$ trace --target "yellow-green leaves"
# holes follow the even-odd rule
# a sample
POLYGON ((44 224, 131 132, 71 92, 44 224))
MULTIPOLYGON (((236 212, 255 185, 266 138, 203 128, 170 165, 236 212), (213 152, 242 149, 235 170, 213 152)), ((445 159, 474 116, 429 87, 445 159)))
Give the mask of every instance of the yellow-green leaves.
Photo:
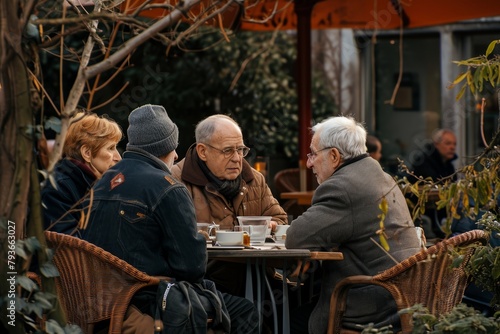
POLYGON ((449 86, 448 88, 452 88, 462 83, 463 83, 459 91, 456 96, 456 101, 462 98, 468 86, 471 93, 482 92, 484 88, 485 82, 493 87, 500 86, 500 55, 493 53, 496 45, 500 43, 500 40, 494 40, 489 45, 484 55, 460 61, 454 61, 459 66, 466 66, 467 70, 457 76, 449 86))
POLYGON ((384 223, 386 216, 388 212, 388 204, 387 200, 384 196, 379 204, 379 208, 381 211, 381 215, 380 213, 377 217, 380 219, 379 224, 379 230, 376 232, 379 236, 381 246, 388 252, 390 248, 389 245, 387 241, 387 236, 386 236, 384 231, 385 231, 384 223))
POLYGON ((487 48, 485 56, 488 57, 493 51, 496 45, 496 44, 500 43, 500 40, 495 40, 491 42, 487 48))

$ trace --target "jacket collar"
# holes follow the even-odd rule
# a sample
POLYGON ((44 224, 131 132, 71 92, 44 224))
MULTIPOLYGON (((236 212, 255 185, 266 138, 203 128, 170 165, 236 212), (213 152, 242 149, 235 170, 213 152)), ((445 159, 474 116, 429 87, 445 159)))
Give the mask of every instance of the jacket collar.
POLYGON ((452 159, 444 161, 443 158, 439 152, 434 145, 435 144, 430 144, 426 147, 429 153, 427 153, 428 156, 435 161, 442 165, 444 165, 452 162, 458 158, 458 156, 459 155, 455 154, 452 159))
POLYGON ((56 167, 60 174, 68 177, 74 181, 78 185, 85 188, 90 188, 97 178, 88 166, 78 160, 70 158, 65 158, 60 161, 56 167))
POLYGON ((69 161, 78 167, 82 172, 83 173, 87 175, 91 180, 95 180, 96 178, 96 177, 94 173, 90 168, 90 167, 81 161, 76 159, 71 158, 67 158, 67 161, 69 161))
MULTIPOLYGON (((187 152, 184 160, 184 164, 182 170, 181 179, 186 182, 198 186, 206 186, 209 182, 207 178, 199 166, 198 163, 199 158, 196 151, 196 143, 191 145, 187 152)), ((248 183, 254 179, 254 176, 251 168, 247 161, 243 158, 242 167, 242 171, 241 175, 243 180, 248 183)))
POLYGON ((134 158, 148 163, 156 167, 169 173, 171 173, 171 172, 168 167, 163 161, 149 153, 141 149, 137 148, 128 148, 126 152, 124 152, 123 157, 126 158, 134 158))
POLYGON ((339 167, 334 173, 335 173, 339 170, 345 167, 346 166, 363 159, 369 157, 369 154, 367 153, 365 153, 349 159, 346 159, 339 167))

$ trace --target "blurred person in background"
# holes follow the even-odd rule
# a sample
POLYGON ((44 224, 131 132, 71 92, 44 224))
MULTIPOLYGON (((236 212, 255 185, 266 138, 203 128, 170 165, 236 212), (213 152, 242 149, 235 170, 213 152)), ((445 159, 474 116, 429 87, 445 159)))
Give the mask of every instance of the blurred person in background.
POLYGON ((424 178, 430 177, 434 181, 439 181, 439 179, 451 176, 452 181, 456 181, 455 168, 453 161, 457 159, 456 150, 457 140, 455 135, 451 130, 445 129, 439 129, 434 134, 432 138, 432 143, 426 144, 423 149, 419 153, 418 158, 414 159, 411 162, 415 176, 421 176, 424 178))
POLYGON ((382 155, 382 145, 380 141, 377 137, 371 135, 367 135, 366 145, 368 154, 374 159, 380 162, 382 155))
MULTIPOLYGON (((438 183, 441 179, 446 178, 453 182, 457 180, 456 171, 453 161, 457 159, 456 149, 457 141, 455 134, 450 129, 437 129, 432 136, 432 143, 427 144, 413 156, 410 162, 414 176, 406 175, 409 181, 413 183, 417 181, 417 177, 429 178, 438 183)), ((441 230, 442 223, 446 218, 446 209, 438 209, 429 206, 421 218, 422 222, 422 226, 428 239, 441 238, 445 238, 445 233, 441 230)))

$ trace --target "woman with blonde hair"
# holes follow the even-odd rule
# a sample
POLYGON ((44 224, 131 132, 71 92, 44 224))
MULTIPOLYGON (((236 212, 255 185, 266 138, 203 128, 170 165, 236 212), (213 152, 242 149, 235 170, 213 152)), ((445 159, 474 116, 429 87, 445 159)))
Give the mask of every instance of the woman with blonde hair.
POLYGON ((63 150, 64 158, 58 162, 54 171, 53 182, 47 179, 41 193, 45 228, 62 233, 71 234, 75 229, 82 214, 81 200, 86 194, 96 180, 100 178, 104 172, 121 160, 121 156, 117 150, 117 145, 123 136, 120 126, 112 119, 91 113, 87 114, 79 113, 73 120, 68 129, 63 150))

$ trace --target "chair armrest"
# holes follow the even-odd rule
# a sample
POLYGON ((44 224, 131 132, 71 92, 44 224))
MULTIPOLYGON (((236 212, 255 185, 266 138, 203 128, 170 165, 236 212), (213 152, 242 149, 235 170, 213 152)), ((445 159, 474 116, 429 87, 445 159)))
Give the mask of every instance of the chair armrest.
POLYGON ((356 285, 375 285, 383 287, 390 292, 400 310, 400 305, 404 305, 403 297, 397 286, 391 283, 375 280, 373 276, 361 275, 354 275, 343 279, 337 283, 331 296, 330 305, 330 310, 327 334, 340 333, 342 326, 342 319, 346 309, 347 303, 347 295, 350 289, 351 288, 356 285))

